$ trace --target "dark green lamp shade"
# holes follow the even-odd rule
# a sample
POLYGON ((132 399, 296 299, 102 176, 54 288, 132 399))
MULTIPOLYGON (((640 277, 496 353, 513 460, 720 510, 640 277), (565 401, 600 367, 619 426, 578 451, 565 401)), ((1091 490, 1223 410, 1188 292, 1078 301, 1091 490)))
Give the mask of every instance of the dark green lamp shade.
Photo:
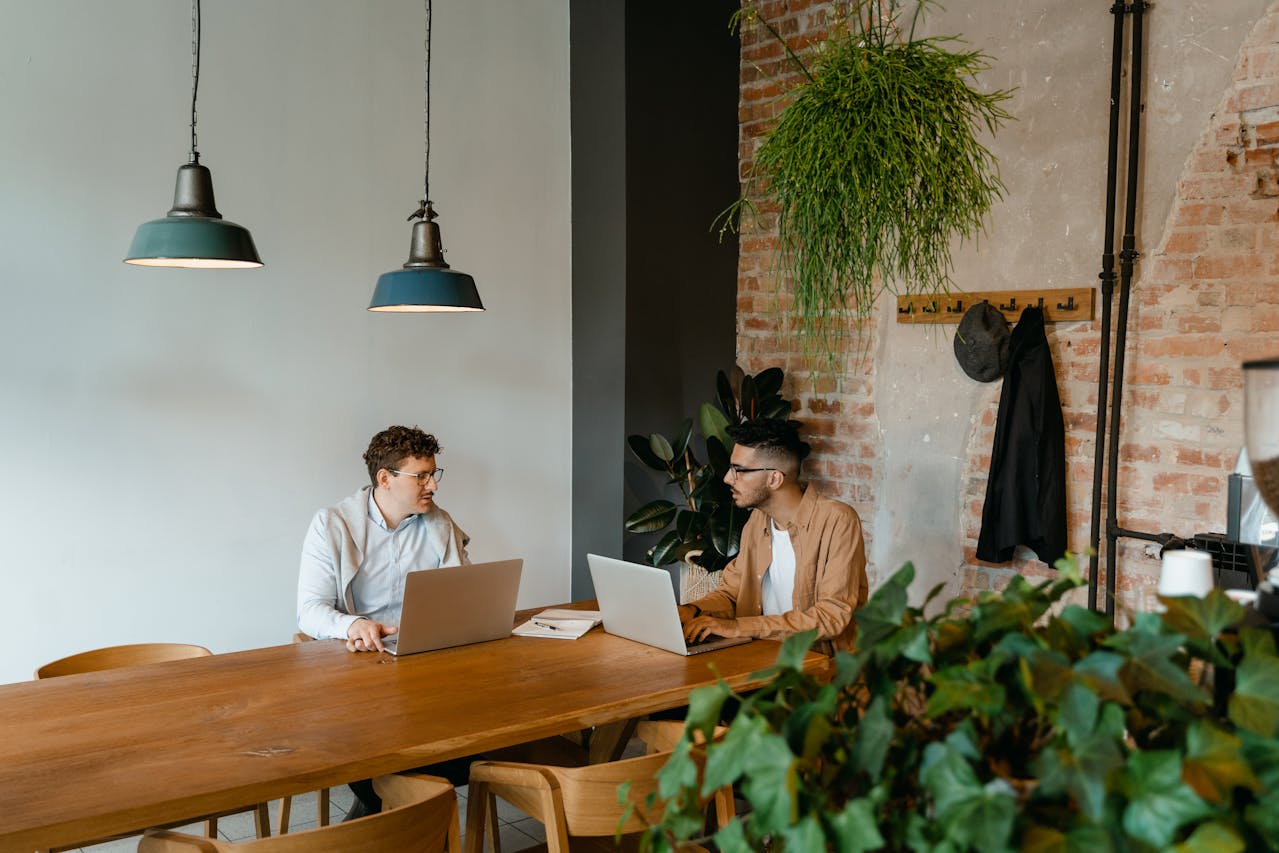
POLYGON ((409 260, 401 268, 379 276, 368 310, 378 312, 460 312, 485 311, 472 276, 452 269, 444 260, 439 230, 431 204, 424 201, 420 220, 413 225, 409 260))
POLYGON ((124 262, 137 265, 169 267, 204 268, 260 268, 262 264, 249 231, 240 225, 220 219, 188 216, 184 217, 167 217, 139 225, 124 262))
POLYGON ((391 270, 379 277, 368 310, 382 312, 455 312, 484 310, 473 278, 468 274, 449 269, 429 268, 391 270))
POLYGON ((216 209, 210 173, 207 167, 194 162, 179 167, 175 188, 173 207, 165 218, 149 221, 138 227, 125 260, 129 264, 162 267, 208 268, 253 268, 263 266, 249 231, 241 225, 224 220, 216 209))

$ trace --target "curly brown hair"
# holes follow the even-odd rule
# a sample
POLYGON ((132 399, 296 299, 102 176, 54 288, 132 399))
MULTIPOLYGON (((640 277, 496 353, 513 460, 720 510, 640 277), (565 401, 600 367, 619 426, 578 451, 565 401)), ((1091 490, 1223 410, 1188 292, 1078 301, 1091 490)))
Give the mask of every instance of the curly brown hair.
POLYGON ((389 427, 373 436, 363 456, 367 466, 371 482, 376 488, 377 482, 377 472, 383 468, 394 469, 399 467, 408 457, 432 458, 443 450, 434 435, 425 432, 415 426, 409 427, 396 425, 389 427))

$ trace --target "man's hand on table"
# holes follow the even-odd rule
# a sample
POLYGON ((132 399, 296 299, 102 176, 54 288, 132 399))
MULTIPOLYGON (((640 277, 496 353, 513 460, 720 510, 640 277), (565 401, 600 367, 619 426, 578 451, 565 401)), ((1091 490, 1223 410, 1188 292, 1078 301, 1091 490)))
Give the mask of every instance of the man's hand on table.
POLYGON ((378 623, 366 618, 361 618, 352 623, 348 629, 348 638, 346 644, 348 651, 356 652, 369 651, 384 651, 382 637, 391 635, 397 632, 398 628, 394 626, 378 623))
POLYGON ((697 608, 691 605, 679 605, 678 610, 685 637, 689 643, 701 642, 712 636, 731 638, 740 636, 737 620, 714 617, 705 615, 697 608))

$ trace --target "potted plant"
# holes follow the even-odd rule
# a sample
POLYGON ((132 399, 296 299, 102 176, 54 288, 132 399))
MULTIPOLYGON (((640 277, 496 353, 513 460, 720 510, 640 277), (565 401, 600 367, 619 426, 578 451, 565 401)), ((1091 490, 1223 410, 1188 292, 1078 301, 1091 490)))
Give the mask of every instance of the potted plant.
POLYGON ((791 324, 810 363, 820 353, 834 367, 851 328, 868 318, 881 287, 903 294, 948 291, 952 238, 975 238, 992 203, 1004 193, 994 156, 980 140, 1011 117, 1001 106, 1010 91, 983 92, 975 78, 989 67, 989 57, 978 51, 954 50, 955 38, 915 37, 916 24, 931 0, 918 0, 908 21, 903 20, 899 0, 854 0, 829 6, 826 38, 802 58, 749 2, 733 18, 738 26, 763 25, 782 45, 799 78, 783 95, 789 102, 756 151, 745 177, 742 197, 721 215, 722 228, 737 227, 743 214, 755 214, 761 201, 776 218, 777 240, 773 272, 792 297, 791 324))
POLYGON ((628 436, 627 443, 635 457, 649 468, 661 473, 667 485, 679 489, 680 503, 665 499, 652 500, 632 513, 624 523, 629 533, 648 534, 666 531, 646 553, 646 560, 656 567, 683 560, 694 577, 683 579, 682 588, 714 582, 705 575, 719 573, 738 551, 740 533, 749 512, 734 506, 729 488, 725 483, 733 443, 726 431, 728 426, 756 417, 784 417, 793 410, 792 402, 780 396, 785 373, 779 368, 769 368, 751 377, 735 367, 732 379, 722 370, 716 373, 716 403, 702 403, 697 414, 697 433, 701 438, 701 453, 695 446, 694 419, 686 418, 672 437, 660 433, 628 436))
POLYGON ((914 567, 906 565, 858 612, 859 652, 839 654, 827 679, 804 674, 799 665, 813 635, 794 636, 783 644, 770 685, 739 699, 723 684, 692 693, 684 737, 660 775, 666 813, 645 837, 647 849, 662 850, 701 831, 700 814, 678 805, 680 792, 699 783, 689 758, 689 733, 709 733, 724 713, 735 714, 725 738, 707 746, 702 790, 735 784, 752 807, 714 837, 720 850, 1107 851, 1244 851, 1279 849, 1279 661, 1270 628, 1241 627, 1245 610, 1216 590, 1205 599, 1164 598, 1164 614, 1137 614, 1131 626, 1118 631, 1102 615, 1062 600, 1083 581, 1070 562, 1062 560, 1058 578, 1034 585, 1016 576, 1002 593, 983 593, 974 601, 952 601, 932 618, 906 602, 914 567), (1215 691, 1191 678, 1204 667, 1216 680, 1215 691))

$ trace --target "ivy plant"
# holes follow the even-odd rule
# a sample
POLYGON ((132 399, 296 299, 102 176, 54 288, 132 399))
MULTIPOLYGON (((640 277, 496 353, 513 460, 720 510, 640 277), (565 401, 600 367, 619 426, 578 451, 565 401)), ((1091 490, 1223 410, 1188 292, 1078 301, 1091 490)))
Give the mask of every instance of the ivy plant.
POLYGON ((736 508, 724 478, 728 471, 733 442, 727 433, 728 425, 759 417, 785 417, 793 410, 792 402, 780 396, 785 374, 780 368, 770 368, 752 376, 735 368, 732 379, 723 370, 717 372, 715 402, 700 405, 695 434, 693 418, 686 418, 672 437, 661 433, 628 436, 628 446, 639 461, 664 476, 666 485, 678 489, 682 499, 679 504, 665 498, 652 501, 637 509, 625 520, 625 530, 637 534, 665 532, 646 554, 647 561, 656 567, 687 558, 691 552, 700 552, 695 562, 708 571, 721 570, 737 552, 742 529, 750 511, 736 508), (700 435, 705 462, 697 453, 695 436, 700 435))
POLYGON ((896 0, 856 0, 831 5, 826 38, 802 58, 751 3, 734 15, 737 25, 762 25, 781 42, 799 80, 784 93, 789 102, 756 151, 745 178, 742 197, 720 217, 725 227, 735 227, 744 213, 776 212, 777 239, 774 267, 779 289, 790 292, 790 331, 797 333, 809 364, 821 353, 832 367, 850 331, 869 317, 880 287, 902 294, 948 291, 952 238, 975 238, 991 205, 1004 194, 994 155, 982 144, 983 134, 993 134, 1010 116, 1001 106, 1011 91, 982 91, 976 78, 989 67, 989 57, 980 51, 957 49, 954 37, 915 38, 916 23, 932 0, 919 0, 907 22, 896 0))
POLYGON ((884 584, 858 613, 858 651, 840 653, 824 678, 803 671, 802 660, 814 639, 812 631, 786 640, 762 690, 739 698, 722 682, 691 694, 685 735, 659 776, 666 812, 643 839, 648 850, 666 850, 703 830, 696 795, 734 784, 751 807, 720 830, 713 839, 721 851, 1058 851, 1250 851, 1279 849, 1279 659, 1270 627, 1243 627, 1244 609, 1216 590, 1206 598, 1162 598, 1166 613, 1139 613, 1124 631, 1093 611, 1062 601, 1082 580, 1069 561, 1062 560, 1058 578, 1034 585, 1018 576, 1001 592, 951 602, 932 618, 906 600, 914 569, 909 563, 884 584), (696 774, 689 739, 696 730, 708 736, 724 715, 733 717, 726 736, 706 747, 703 776, 696 774), (1192 675, 1207 670, 1216 687, 1205 687, 1192 675))

